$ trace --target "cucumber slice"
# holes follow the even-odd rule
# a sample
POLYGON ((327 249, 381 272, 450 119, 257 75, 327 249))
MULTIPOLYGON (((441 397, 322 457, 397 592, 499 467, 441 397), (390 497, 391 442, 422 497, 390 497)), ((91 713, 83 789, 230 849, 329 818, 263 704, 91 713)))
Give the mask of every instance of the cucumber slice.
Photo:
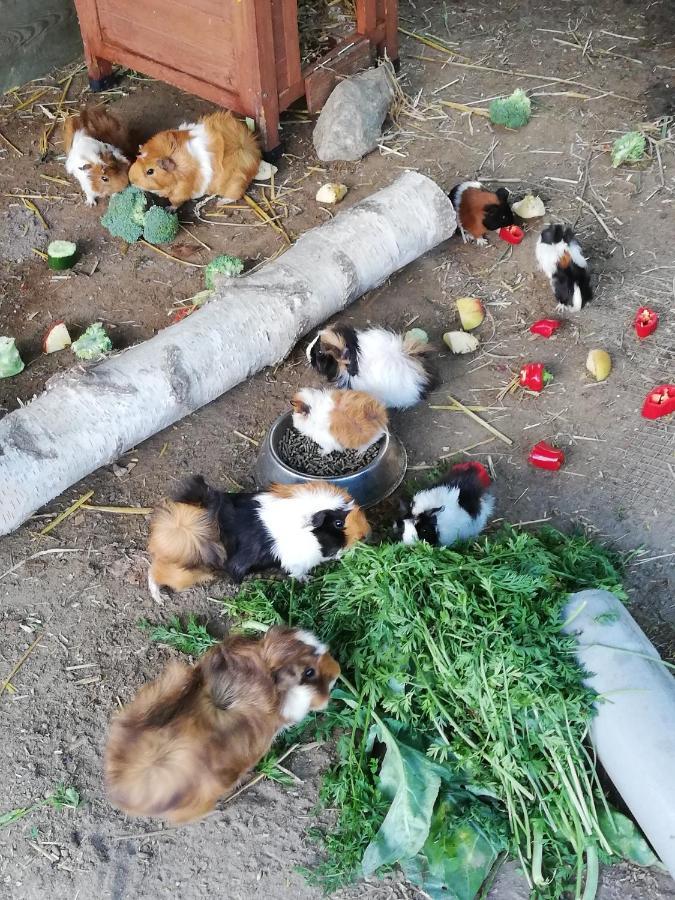
POLYGON ((75 264, 77 253, 77 247, 75 243, 68 241, 57 240, 52 242, 47 246, 48 264, 49 268, 53 270, 60 271, 71 268, 75 264))

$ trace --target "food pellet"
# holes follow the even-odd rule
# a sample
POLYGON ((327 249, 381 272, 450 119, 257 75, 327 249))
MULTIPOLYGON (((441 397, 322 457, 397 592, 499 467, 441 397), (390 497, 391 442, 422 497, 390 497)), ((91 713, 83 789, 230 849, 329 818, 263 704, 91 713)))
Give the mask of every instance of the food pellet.
POLYGON ((288 428, 278 441, 277 452, 282 461, 295 470, 304 474, 328 478, 352 474, 364 468, 376 458, 382 445, 383 438, 363 453, 356 450, 336 451, 322 456, 320 448, 316 443, 293 428, 288 428))

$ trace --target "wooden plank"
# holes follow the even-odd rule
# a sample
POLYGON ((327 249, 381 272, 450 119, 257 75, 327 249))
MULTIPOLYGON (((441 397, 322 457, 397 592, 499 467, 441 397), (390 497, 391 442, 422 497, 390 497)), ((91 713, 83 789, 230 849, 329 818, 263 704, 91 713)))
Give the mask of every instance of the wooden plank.
POLYGON ((371 37, 377 23, 376 16, 376 0, 356 0, 356 30, 358 34, 371 37))
POLYGON ((378 48, 381 56, 385 48, 389 59, 393 62, 397 62, 399 58, 398 6, 398 0, 384 0, 385 26, 385 36, 384 43, 379 45, 378 48))
POLYGON ((297 0, 274 0, 273 9, 278 12, 280 28, 274 27, 275 51, 277 58, 277 93, 281 94, 290 85, 300 82, 302 77, 298 22, 297 0))
POLYGON ((308 111, 313 114, 319 111, 336 85, 340 77, 351 75, 368 68, 373 62, 374 51, 369 38, 354 35, 337 46, 333 52, 305 70, 305 91, 308 111))
MULTIPOLYGON (((238 4, 240 16, 238 25, 233 31, 233 39, 238 55, 237 65, 238 89, 242 105, 255 110, 252 114, 258 125, 265 151, 275 149, 279 143, 279 107, 274 39, 272 27, 272 0, 247 0, 238 4)), ((294 2, 294 0, 274 0, 274 2, 294 2)))
POLYGON ((76 60, 82 54, 82 45, 75 11, 70 0, 23 0, 8 3, 0 1, 0 91, 4 91, 46 74, 53 68, 76 60))

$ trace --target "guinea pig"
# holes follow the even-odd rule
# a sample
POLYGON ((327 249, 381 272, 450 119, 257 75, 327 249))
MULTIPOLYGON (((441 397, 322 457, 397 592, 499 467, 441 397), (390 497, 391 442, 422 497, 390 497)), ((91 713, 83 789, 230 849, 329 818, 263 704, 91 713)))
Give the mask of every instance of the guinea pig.
POLYGON ((105 781, 111 804, 129 814, 140 816, 156 816, 174 824, 190 822, 209 813, 223 794, 230 793, 270 748, 276 735, 286 727, 301 721, 312 710, 324 710, 341 669, 324 644, 307 631, 274 626, 261 638, 231 636, 210 650, 193 666, 173 661, 157 680, 141 688, 133 700, 111 721, 105 756, 105 781))
POLYGON ((402 516, 395 525, 395 533, 402 542, 410 545, 422 539, 432 545, 450 546, 458 541, 476 537, 484 528, 494 508, 494 499, 488 491, 491 481, 487 470, 478 461, 453 465, 447 477, 434 487, 416 493, 410 505, 403 505, 402 516))
POLYGON ((175 210, 188 200, 198 198, 208 194, 218 195, 224 202, 234 202, 242 197, 258 170, 261 159, 261 152, 256 138, 242 122, 226 111, 219 111, 202 117, 198 123, 183 123, 178 129, 159 132, 141 146, 138 157, 131 167, 129 174, 131 183, 147 191, 168 199, 175 210))
POLYGON ((321 330, 307 348, 307 358, 313 368, 340 388, 349 388, 369 393, 388 408, 409 408, 420 402, 432 388, 435 379, 419 357, 429 351, 429 346, 379 327, 357 330, 348 325, 339 323, 321 330))
POLYGON ((224 571, 236 582, 241 582, 248 573, 278 566, 293 577, 303 580, 313 568, 330 559, 337 558, 347 549, 371 532, 365 515, 347 492, 330 484, 314 482, 292 485, 273 484, 267 491, 229 493, 210 488, 200 475, 187 481, 168 499, 155 509, 151 519, 148 549, 150 554, 149 587, 153 598, 161 599, 160 588, 164 586, 180 591, 213 579, 217 571, 224 571))
POLYGON ((133 146, 128 128, 114 115, 103 107, 82 110, 64 121, 64 144, 66 152, 66 171, 77 179, 83 191, 87 206, 95 205, 98 198, 110 196, 128 186, 130 161, 133 146))
POLYGON ((586 303, 592 299, 593 295, 586 259, 571 227, 560 225, 546 225, 536 244, 536 258, 540 269, 548 278, 552 286, 559 308, 564 309, 570 308, 576 312, 580 311, 586 303))
POLYGON ((495 231, 503 227, 514 224, 514 216, 508 201, 508 191, 504 188, 498 188, 495 193, 485 189, 481 183, 476 181, 467 181, 456 185, 450 192, 449 197, 456 211, 458 224, 464 243, 473 238, 480 245, 486 245, 487 241, 484 236, 489 231, 495 231))
POLYGON ((388 427, 388 414, 382 403, 366 392, 351 390, 327 390, 304 388, 297 392, 291 401, 293 409, 293 424, 295 429, 318 444, 323 455, 336 451, 340 452, 350 448, 363 452, 382 438, 388 427))

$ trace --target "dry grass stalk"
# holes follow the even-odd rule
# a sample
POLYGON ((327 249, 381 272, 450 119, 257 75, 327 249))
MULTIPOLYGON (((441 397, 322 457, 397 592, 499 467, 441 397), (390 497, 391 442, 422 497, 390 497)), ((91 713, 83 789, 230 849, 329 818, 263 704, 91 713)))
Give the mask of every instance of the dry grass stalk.
POLYGON ((62 522, 93 496, 94 491, 90 490, 83 495, 66 509, 61 513, 38 533, 41 537, 49 533, 58 525, 62 522))
POLYGON ((1 697, 5 690, 12 687, 10 684, 11 680, 17 673, 24 664, 30 655, 43 638, 45 633, 44 631, 38 635, 13 668, 9 674, 4 680, 0 686, 0 695, 1 697))
POLYGON ((453 405, 458 407, 468 416, 503 442, 510 446, 513 445, 513 441, 489 423, 487 422, 459 401, 450 395, 448 395, 448 399, 452 401, 453 405))

